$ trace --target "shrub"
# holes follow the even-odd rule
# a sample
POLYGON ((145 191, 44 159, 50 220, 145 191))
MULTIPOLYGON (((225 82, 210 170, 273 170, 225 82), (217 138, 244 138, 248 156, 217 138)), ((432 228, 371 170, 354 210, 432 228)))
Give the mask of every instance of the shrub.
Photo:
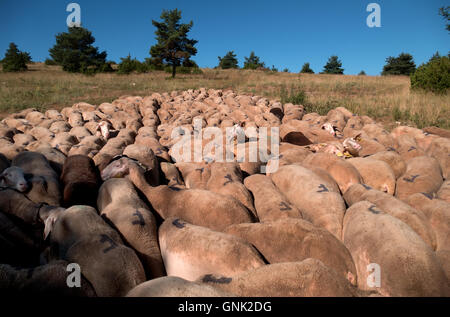
POLYGON ((30 54, 26 52, 21 52, 14 43, 10 43, 8 50, 6 51, 5 56, 2 62, 3 72, 12 72, 23 71, 27 70, 26 64, 30 62, 31 60, 30 54))
POLYGON ((218 57, 219 61, 219 65, 217 67, 224 69, 228 69, 232 68, 237 69, 238 67, 238 61, 236 58, 236 54, 235 56, 234 51, 230 51, 223 57, 218 57))
POLYGON ((383 68, 382 75, 406 75, 408 76, 414 72, 416 68, 412 55, 406 53, 402 53, 397 57, 393 57, 391 56, 386 59, 386 64, 383 68))
POLYGON ((127 57, 123 58, 121 58, 121 62, 118 66, 118 74, 129 74, 132 72, 137 70, 139 62, 135 59, 131 59, 131 57, 129 54, 127 57))
POLYGON ((307 98, 306 94, 302 88, 298 87, 293 87, 292 85, 289 92, 286 87, 282 85, 280 93, 281 101, 283 104, 286 103, 291 103, 295 105, 303 105, 307 102, 307 98))
POLYGON ((45 61, 45 65, 52 66, 59 65, 52 59, 47 58, 45 61))
POLYGON ((306 62, 306 64, 305 62, 300 72, 301 73, 309 73, 314 74, 314 72, 310 67, 310 63, 306 62))
POLYGON ((411 76, 411 89, 420 89, 437 93, 446 93, 450 87, 450 59, 447 55, 442 57, 436 58, 431 59, 428 63, 421 65, 411 76))

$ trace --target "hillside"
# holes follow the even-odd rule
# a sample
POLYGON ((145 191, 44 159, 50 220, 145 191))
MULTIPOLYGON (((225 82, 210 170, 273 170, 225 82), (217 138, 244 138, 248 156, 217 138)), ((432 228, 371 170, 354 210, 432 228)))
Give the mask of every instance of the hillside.
POLYGON ((450 101, 448 95, 441 96, 428 93, 410 92, 410 81, 408 77, 400 76, 386 76, 316 75, 292 73, 234 70, 203 69, 203 75, 179 75, 174 79, 169 78, 169 74, 162 72, 155 72, 144 74, 120 75, 114 74, 98 74, 94 76, 64 73, 58 66, 48 66, 41 63, 29 64, 29 71, 21 73, 0 73, 0 116, 32 107, 42 111, 50 108, 61 109, 80 101, 96 104, 112 101, 122 95, 149 95, 154 92, 166 92, 177 90, 197 89, 201 87, 220 89, 232 89, 239 93, 250 93, 276 99, 286 102, 290 101, 304 104, 307 111, 325 114, 332 108, 343 106, 356 113, 369 116, 385 123, 388 128, 399 122, 421 128, 427 126, 435 126, 450 129, 450 101))

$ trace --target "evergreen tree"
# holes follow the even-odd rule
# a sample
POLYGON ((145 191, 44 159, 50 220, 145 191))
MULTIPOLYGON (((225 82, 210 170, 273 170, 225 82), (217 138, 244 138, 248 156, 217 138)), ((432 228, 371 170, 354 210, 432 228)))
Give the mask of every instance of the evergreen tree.
POLYGON ((414 72, 416 68, 412 55, 406 53, 402 53, 397 57, 393 57, 391 56, 386 59, 386 64, 383 68, 382 75, 406 75, 408 76, 414 72))
POLYGON ((448 7, 442 7, 439 9, 439 13, 447 22, 446 27, 447 31, 450 31, 450 23, 448 23, 450 20, 450 6, 446 6, 448 7))
POLYGON ((235 54, 234 55, 234 51, 230 51, 223 57, 218 57, 219 61, 219 63, 218 67, 224 69, 232 69, 230 68, 237 69, 238 67, 238 61, 235 54))
POLYGON ((265 63, 260 61, 260 57, 256 56, 254 52, 252 50, 249 57, 245 57, 244 66, 243 68, 246 69, 254 69, 263 68, 265 67, 265 63))
POLYGON ((91 46, 95 41, 95 39, 90 31, 81 27, 69 27, 67 32, 60 33, 56 35, 56 43, 49 51, 51 57, 56 64, 61 65, 64 71, 90 73, 100 71, 107 71, 111 69, 111 66, 106 64, 107 53, 105 51, 99 52, 97 47, 91 46))
POLYGON ((363 76, 366 75, 366 74, 364 70, 360 71, 361 72, 357 75, 363 76))
POLYGON ((306 64, 305 62, 300 72, 301 73, 309 73, 314 74, 314 72, 310 67, 310 63, 306 62, 306 64))
POLYGON ((27 70, 27 63, 31 62, 31 58, 29 53, 25 52, 21 52, 18 48, 16 44, 10 43, 9 47, 6 52, 4 58, 2 61, 3 72, 12 72, 23 71, 27 70))
POLYGON ((431 57, 429 61, 431 61, 436 60, 441 58, 441 57, 438 51, 435 52, 437 53, 434 53, 432 57, 431 57))
POLYGON ((341 62, 338 58, 337 56, 331 56, 328 60, 327 64, 324 66, 323 73, 328 74, 343 74, 344 70, 342 67, 342 63, 341 62))
POLYGON ((187 38, 187 34, 191 29, 193 25, 192 21, 187 24, 180 24, 181 16, 181 11, 175 9, 170 11, 164 10, 163 11, 160 17, 163 21, 159 22, 152 20, 152 24, 158 29, 155 31, 157 42, 158 43, 151 47, 150 52, 152 58, 165 62, 172 67, 172 76, 174 79, 176 72, 176 67, 181 65, 184 60, 188 59, 192 56, 196 55, 197 50, 194 46, 199 41, 187 38))

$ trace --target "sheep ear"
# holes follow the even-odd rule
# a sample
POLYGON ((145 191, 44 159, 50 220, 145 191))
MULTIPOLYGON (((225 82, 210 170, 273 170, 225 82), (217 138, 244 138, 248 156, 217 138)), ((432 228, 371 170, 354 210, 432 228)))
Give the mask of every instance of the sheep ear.
POLYGON ((45 241, 53 229, 54 224, 56 220, 56 218, 52 216, 51 216, 47 218, 44 223, 44 241, 45 241))

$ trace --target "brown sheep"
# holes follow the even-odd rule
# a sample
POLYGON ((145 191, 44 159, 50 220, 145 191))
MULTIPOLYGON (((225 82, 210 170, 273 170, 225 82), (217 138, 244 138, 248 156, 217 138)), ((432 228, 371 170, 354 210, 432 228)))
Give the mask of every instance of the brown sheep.
POLYGON ((67 158, 64 163, 60 179, 63 190, 63 206, 68 207, 75 205, 87 205, 95 208, 96 206, 97 196, 101 181, 99 172, 92 159, 87 156, 79 155, 74 155, 67 158))
POLYGON ((287 200, 287 199, 277 188, 269 177, 264 175, 256 174, 244 179, 244 184, 253 195, 256 212, 258 217, 261 222, 271 221, 286 218, 302 218, 301 211, 287 200))
POLYGON ((350 281, 352 284, 356 285, 356 269, 349 251, 345 247, 338 239, 325 229, 316 227, 307 221, 300 219, 290 219, 287 218, 276 221, 272 221, 264 223, 244 224, 233 225, 227 228, 224 232, 242 238, 257 248, 269 263, 293 262, 302 261, 308 258, 313 258, 318 259, 350 281))
POLYGON ((326 266, 319 260, 311 258, 298 262, 290 262, 271 264, 252 270, 246 271, 239 275, 233 277, 207 274, 198 280, 198 281, 238 296, 253 297, 313 297, 317 296, 322 297, 349 297, 358 296, 362 293, 350 284, 345 278, 338 274, 333 269, 326 266))
POLYGON ((161 252, 168 276, 177 276, 188 280, 193 281, 205 274, 217 274, 231 276, 266 265, 256 249, 248 243, 241 239, 234 236, 219 232, 203 227, 190 224, 178 218, 169 218, 159 227, 159 239, 161 248, 161 252))
POLYGON ((153 214, 148 209, 146 205, 139 197, 132 183, 126 179, 113 178, 106 181, 100 188, 97 202, 98 208, 103 218, 108 220, 121 234, 123 238, 136 252, 140 258, 147 273, 147 278, 154 278, 162 276, 165 274, 161 253, 159 248, 157 235, 156 220, 153 214))
POLYGON ((164 219, 171 217, 178 217, 195 225, 203 226, 220 231, 232 224, 250 222, 254 222, 255 220, 250 211, 238 201, 230 197, 211 192, 211 191, 195 189, 182 189, 165 185, 154 187, 150 186, 145 179, 143 170, 136 164, 127 158, 123 158, 117 161, 115 169, 118 175, 125 175, 129 174, 128 177, 139 190, 144 194, 158 214, 164 219))
POLYGON ((342 229, 342 222, 345 210, 345 204, 339 193, 333 191, 325 185, 325 181, 310 170, 298 165, 289 165, 281 167, 276 173, 271 175, 272 180, 277 187, 287 198, 292 203, 302 212, 304 219, 310 221, 315 225, 327 229, 339 239, 341 239, 342 229))
POLYGON ((362 290, 370 290, 376 288, 381 295, 386 296, 449 296, 449 286, 444 272, 436 256, 430 247, 405 223, 380 210, 373 204, 367 201, 362 201, 350 207, 345 214, 343 234, 343 242, 350 252, 355 262, 358 278, 358 287, 362 290), (379 265, 381 282, 378 286, 367 283, 374 269, 369 269, 372 263, 379 265))
POLYGON ((144 270, 135 252, 124 245, 118 233, 102 220, 93 207, 79 205, 70 208, 58 214, 50 236, 50 247, 49 258, 50 262, 61 259, 72 263, 76 263, 80 265, 82 273, 91 284, 98 296, 124 296, 133 288, 146 280, 144 270))

